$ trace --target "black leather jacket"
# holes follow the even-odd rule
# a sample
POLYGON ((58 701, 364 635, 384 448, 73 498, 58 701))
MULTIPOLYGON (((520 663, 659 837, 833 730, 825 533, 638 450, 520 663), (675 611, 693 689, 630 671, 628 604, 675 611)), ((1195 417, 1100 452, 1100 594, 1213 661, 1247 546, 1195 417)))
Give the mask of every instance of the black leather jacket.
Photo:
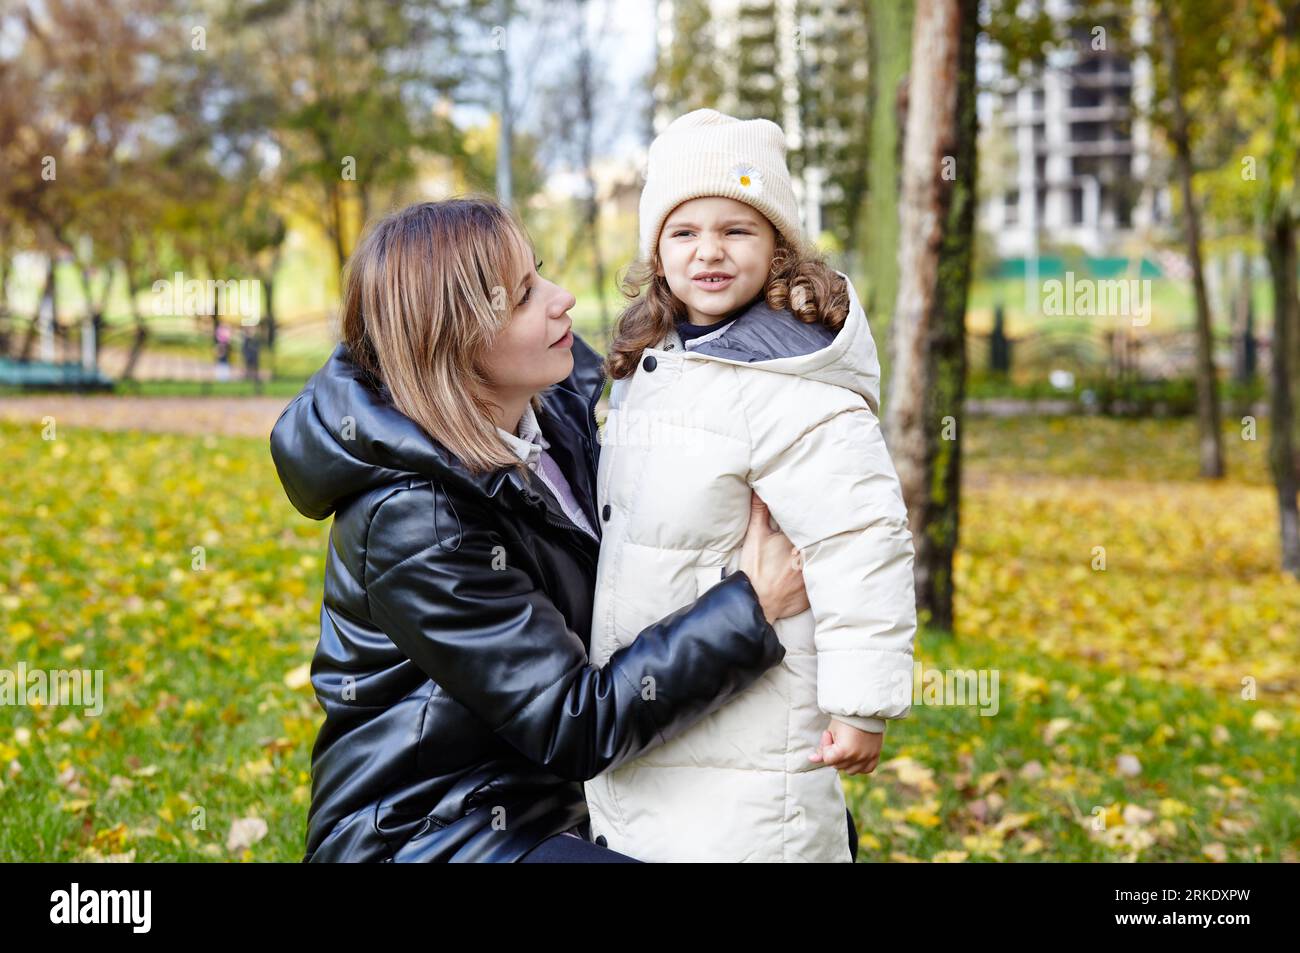
MULTIPOLYGON (((281 483, 298 511, 315 520, 334 515, 325 574, 320 639, 311 667, 313 687, 326 716, 312 751, 312 792, 304 861, 515 861, 540 841, 588 820, 581 782, 665 742, 745 689, 785 655, 744 573, 733 573, 689 606, 667 615, 597 669, 587 656, 598 544, 570 521, 540 478, 524 482, 510 467, 477 476, 395 407, 340 346, 280 416, 269 442, 281 483)), ((593 527, 599 528, 594 493, 598 446, 593 410, 603 384, 599 357, 575 335, 573 375, 547 391, 538 423, 593 527)))

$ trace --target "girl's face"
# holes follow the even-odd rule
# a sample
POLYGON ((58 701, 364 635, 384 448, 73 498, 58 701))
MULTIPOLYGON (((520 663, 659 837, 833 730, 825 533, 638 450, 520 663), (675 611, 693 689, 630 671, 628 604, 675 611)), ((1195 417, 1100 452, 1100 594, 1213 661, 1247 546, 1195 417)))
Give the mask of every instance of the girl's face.
MULTIPOLYGON (((501 396, 514 399, 527 398, 568 377, 573 369, 571 319, 567 313, 576 303, 575 297, 564 289, 540 276, 536 270, 542 263, 538 262, 525 274, 519 275, 514 288, 496 289, 497 297, 510 312, 510 317, 499 332, 485 358, 485 373, 494 390, 501 396)), ((525 249, 525 260, 532 260, 532 249, 525 249)))
POLYGON ((688 200, 675 208, 666 219, 658 243, 660 265, 656 274, 665 277, 672 293, 685 304, 691 324, 712 324, 755 299, 766 288, 776 244, 775 229, 764 215, 749 205, 730 198, 712 196, 688 200), (710 281, 706 276, 725 276, 722 280, 710 281))

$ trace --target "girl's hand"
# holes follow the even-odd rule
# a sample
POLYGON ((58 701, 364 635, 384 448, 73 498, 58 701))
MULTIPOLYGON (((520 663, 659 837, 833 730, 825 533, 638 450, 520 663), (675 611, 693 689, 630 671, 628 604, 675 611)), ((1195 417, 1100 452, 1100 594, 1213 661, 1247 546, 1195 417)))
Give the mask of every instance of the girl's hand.
POLYGON ((819 747, 808 756, 811 761, 823 763, 847 774, 870 774, 877 766, 883 744, 884 734, 864 731, 833 719, 823 733, 819 747))
POLYGON ((767 621, 771 623, 779 619, 799 614, 810 607, 804 586, 800 554, 785 535, 770 528, 768 508, 756 493, 752 493, 750 520, 742 546, 740 570, 745 573, 754 589, 767 621))

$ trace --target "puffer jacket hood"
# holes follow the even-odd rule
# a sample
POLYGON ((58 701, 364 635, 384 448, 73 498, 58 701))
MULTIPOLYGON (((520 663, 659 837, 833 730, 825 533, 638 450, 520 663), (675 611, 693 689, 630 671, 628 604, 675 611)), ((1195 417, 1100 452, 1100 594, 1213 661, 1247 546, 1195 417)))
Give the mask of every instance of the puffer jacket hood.
MULTIPOLYGON (((366 491, 406 478, 419 477, 492 498, 511 471, 504 469, 474 475, 458 458, 428 436, 419 425, 393 406, 388 391, 353 362, 345 345, 339 344, 326 363, 315 373, 299 395, 285 408, 273 432, 271 443, 273 459, 286 493, 300 513, 317 521, 332 515, 344 501, 366 491)), ((574 338, 575 368, 573 375, 553 391, 553 398, 586 401, 586 395, 600 385, 600 358, 581 338, 574 338)))
MULTIPOLYGON (((855 288, 846 274, 836 271, 846 281, 850 301, 849 314, 837 332, 820 325, 809 325, 798 320, 789 310, 772 310, 761 297, 718 336, 709 338, 686 352, 688 358, 701 357, 738 363, 761 364, 761 370, 771 373, 791 375, 845 388, 863 397, 874 414, 879 414, 880 369, 877 350, 855 288)), ((671 344, 679 351, 682 347, 680 337, 674 332, 660 346, 671 344)))

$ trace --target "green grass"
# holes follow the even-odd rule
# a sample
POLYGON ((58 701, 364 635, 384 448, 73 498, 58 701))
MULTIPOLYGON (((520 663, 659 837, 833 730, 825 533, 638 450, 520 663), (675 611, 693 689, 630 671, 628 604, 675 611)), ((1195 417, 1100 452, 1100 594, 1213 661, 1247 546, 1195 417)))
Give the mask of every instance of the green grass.
POLYGON ((847 778, 846 789, 861 835, 859 862, 942 858, 944 851, 964 852, 969 860, 1115 861, 1129 858, 1134 843, 1153 838, 1135 857, 1144 861, 1199 861, 1206 846, 1220 844, 1231 861, 1295 859, 1300 845, 1295 749, 1297 724, 1293 711, 1287 718, 1284 738, 1262 733, 1251 726, 1258 707, 1235 696, 1060 662, 1035 652, 1032 645, 970 639, 958 641, 922 634, 916 657, 926 669, 998 671, 1000 704, 994 717, 980 716, 978 706, 915 706, 907 719, 889 725, 884 759, 907 758, 931 773, 933 789, 903 782, 908 774, 881 767, 868 778, 847 778), (1129 804, 1155 815, 1143 824, 1115 822, 1129 804), (1119 755, 1137 756, 1142 774, 1127 778, 1116 769, 1119 755), (1072 722, 1049 743, 1044 734, 1054 718, 1072 722), (1026 777, 1025 766, 1035 761, 1043 769, 1040 777, 1026 777), (1013 821, 999 836, 996 824, 1010 817, 1013 821), (1106 819, 1106 830, 1094 830, 1098 814, 1106 819))
MULTIPOLYGON (((1266 671, 1267 626, 1282 634, 1300 591, 1267 570, 1272 527, 1259 444, 1230 450, 1234 482, 1206 505, 1194 475, 1190 421, 971 421, 959 617, 986 619, 948 640, 923 632, 916 657, 926 667, 999 671, 999 712, 982 718, 973 707, 919 705, 887 732, 883 763, 872 776, 845 779, 861 833, 861 859, 1091 860, 1135 857, 1141 860, 1205 860, 1205 849, 1233 860, 1298 858, 1295 695, 1270 693, 1266 671), (1241 700, 1231 662, 1158 660, 1165 628, 1187 641, 1238 640, 1263 687, 1258 702, 1241 700), (1075 582, 1074 541, 1121 524, 1135 539, 1115 539, 1106 583, 1075 582), (1079 493, 1100 467, 1131 482, 1124 493, 1079 493), (1008 479, 1051 489, 1062 524, 1008 479), (1219 549, 1241 549, 1252 538, 1262 542, 1230 567, 1216 568, 1219 549), (1138 640, 1143 661, 1136 665, 1106 640, 1138 640), (1140 758, 1141 774, 1127 778, 1116 769, 1120 754, 1140 758), (1141 493, 1158 502, 1190 493, 1183 508, 1142 507, 1141 493), (1216 509, 1237 496, 1250 500, 1225 520, 1216 509), (1227 665, 1228 684, 1207 677, 1215 665, 1227 665), (1108 818, 1105 832, 1090 829, 1096 808, 1108 818), (1023 773, 1036 760, 1040 776, 1023 773)), ((106 709, 98 718, 63 705, 12 707, 0 722, 0 860, 72 860, 127 854, 135 860, 300 860, 310 785, 310 751, 321 717, 305 674, 316 640, 328 525, 300 518, 284 497, 263 440, 59 429, 58 440, 43 441, 38 424, 0 423, 0 461, 7 489, 0 501, 0 657, 5 668, 103 670, 106 709), (268 833, 246 850, 226 849, 232 825, 241 818, 260 818, 268 833)))
MULTIPOLYGON (((1195 453, 1197 426, 1195 418, 1160 419, 1156 418, 1130 419, 1094 416, 990 418, 973 420, 966 431, 962 466, 979 475, 1062 477, 1091 479, 1142 480, 1152 483, 1152 493, 1159 493, 1159 483, 1199 480, 1195 453)), ((1225 462, 1230 482, 1256 487, 1271 486, 1268 458, 1269 419, 1258 419, 1253 432, 1225 411, 1222 431, 1225 462)))
MULTIPOLYGON (((134 382, 116 382, 114 393, 125 396, 148 396, 152 397, 193 396, 235 397, 258 396, 259 392, 253 382, 244 380, 216 381, 151 380, 134 382)), ((306 382, 306 377, 279 377, 262 383, 260 396, 279 397, 291 397, 296 395, 306 382)))
POLYGON ((327 528, 293 514, 274 475, 265 441, 101 432, 60 428, 58 440, 42 441, 39 426, 0 425, 0 463, 6 474, 6 493, 0 503, 0 530, 7 542, 0 564, 7 582, 0 603, 0 646, 7 668, 103 670, 105 705, 101 718, 64 705, 9 709, 0 737, 0 858, 54 860, 135 851, 136 860, 184 860, 239 857, 226 850, 226 839, 236 818, 260 817, 269 833, 248 854, 260 860, 297 860, 301 855, 309 779, 309 751, 319 715, 309 687, 290 688, 285 677, 309 661, 316 638, 327 528), (195 569, 196 547, 203 547, 204 568, 195 569))

